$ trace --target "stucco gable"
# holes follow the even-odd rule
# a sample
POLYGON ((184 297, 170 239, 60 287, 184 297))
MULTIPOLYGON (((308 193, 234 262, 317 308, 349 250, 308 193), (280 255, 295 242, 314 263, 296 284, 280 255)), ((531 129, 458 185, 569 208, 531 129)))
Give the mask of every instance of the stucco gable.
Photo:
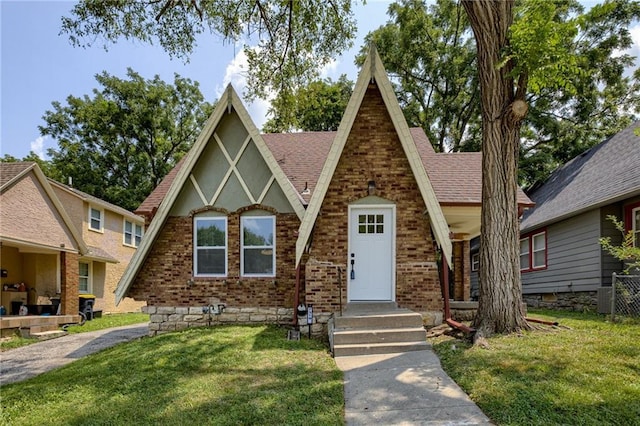
POLYGON ((218 208, 231 211, 243 206, 264 203, 284 212, 294 212, 300 220, 305 214, 303 204, 288 179, 267 147, 234 89, 229 85, 212 113, 195 143, 184 159, 146 232, 145 238, 131 260, 116 290, 116 304, 125 297, 128 291, 169 216, 183 216, 203 208, 218 208))
POLYGON ((376 49, 373 45, 362 68, 346 110, 324 165, 300 228, 296 249, 296 266, 300 262, 325 196, 339 161, 370 82, 375 82, 382 97, 392 122, 397 133, 417 183, 428 213, 435 238, 449 264, 451 264, 452 247, 447 224, 423 164, 420 156, 383 65, 376 49))

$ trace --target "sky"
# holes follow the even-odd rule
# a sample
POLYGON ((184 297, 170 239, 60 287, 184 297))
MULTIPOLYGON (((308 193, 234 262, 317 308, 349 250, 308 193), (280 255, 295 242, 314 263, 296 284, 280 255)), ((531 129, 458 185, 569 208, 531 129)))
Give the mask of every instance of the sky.
MULTIPOLYGON (((161 48, 135 41, 120 41, 105 51, 100 43, 85 49, 71 46, 66 35, 59 35, 61 16, 68 15, 75 1, 18 1, 0 0, 0 158, 7 154, 20 159, 32 151, 44 158, 47 149, 57 147, 54 139, 41 136, 37 126, 44 124, 42 117, 46 111, 52 109, 51 103, 56 100, 64 104, 69 95, 80 97, 91 94, 93 89, 99 87, 94 75, 103 72, 125 79, 128 66, 148 80, 158 75, 166 82, 173 83, 175 73, 200 83, 200 89, 207 101, 214 102, 230 82, 240 94, 244 89, 245 84, 243 76, 244 57, 241 46, 223 42, 219 37, 209 35, 199 39, 199 45, 186 65, 181 59, 171 59, 161 48)), ((342 73, 355 82, 358 72, 354 59, 367 33, 388 21, 386 12, 391 0, 368 0, 365 6, 360 3, 354 8, 358 26, 358 34, 353 47, 323 71, 323 76, 336 80, 342 73)), ((251 104, 244 102, 258 129, 266 121, 267 101, 257 101, 251 104)), ((633 30, 636 45, 634 51, 640 53, 640 25, 633 30)), ((587 6, 596 3, 590 0, 582 2, 587 6)))

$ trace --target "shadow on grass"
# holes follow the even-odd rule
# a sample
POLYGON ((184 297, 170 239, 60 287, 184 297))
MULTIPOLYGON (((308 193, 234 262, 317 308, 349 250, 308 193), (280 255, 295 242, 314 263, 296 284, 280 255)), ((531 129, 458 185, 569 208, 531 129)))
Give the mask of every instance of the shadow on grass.
POLYGON ((341 424, 343 402, 341 373, 321 347, 299 351, 285 347, 278 350, 276 340, 284 340, 281 329, 270 327, 218 327, 211 329, 195 329, 144 339, 112 348, 77 361, 67 366, 24 382, 3 387, 1 424, 67 424, 71 425, 102 424, 302 424, 341 424))

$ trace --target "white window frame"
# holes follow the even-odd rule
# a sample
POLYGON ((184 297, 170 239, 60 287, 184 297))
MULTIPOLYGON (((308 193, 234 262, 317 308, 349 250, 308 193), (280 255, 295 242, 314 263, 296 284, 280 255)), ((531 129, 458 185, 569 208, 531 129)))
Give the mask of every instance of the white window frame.
POLYGON ((479 271, 479 253, 474 253, 471 258, 471 270, 472 272, 476 272, 479 271))
POLYGON ((530 268, 531 270, 546 268, 547 256, 547 251, 546 230, 541 232, 537 233, 530 236, 530 268), (539 251, 543 253, 543 264, 536 264, 536 255, 539 251), (542 248, 536 249, 535 242, 538 237, 541 237, 543 244, 542 248))
POLYGON ((522 271, 526 271, 531 270, 531 262, 530 241, 530 237, 526 236, 528 237, 522 238, 520 240, 519 252, 520 266, 520 270, 522 271), (522 267, 521 261, 523 256, 526 256, 528 263, 526 267, 522 267), (526 252, 523 252, 522 248, 523 248, 522 242, 526 240, 526 252))
POLYGON ((194 276, 203 277, 226 277, 228 273, 228 221, 226 216, 201 216, 194 218, 193 239, 193 270, 194 276), (197 236, 198 222, 207 221, 207 220, 222 221, 224 222, 225 236, 224 246, 198 246, 197 236), (198 270, 198 252, 202 249, 224 249, 224 272, 219 274, 205 273, 200 273, 198 270))
POLYGON ((92 262, 84 262, 80 261, 78 265, 78 290, 80 294, 91 294, 92 292, 92 262), (86 276, 80 275, 80 264, 85 264, 87 265, 87 269, 88 275, 86 276), (87 282, 87 289, 82 291, 80 281, 82 278, 86 278, 87 282))
POLYGON ((104 232, 104 210, 102 209, 91 206, 89 206, 88 213, 88 229, 95 232, 104 232), (100 216, 96 219, 99 223, 99 228, 96 228, 92 226, 92 220, 94 220, 92 213, 94 211, 98 212, 100 216))
POLYGON ((131 247, 138 247, 144 234, 144 226, 124 218, 123 221, 123 245, 131 247), (127 224, 131 224, 131 231, 127 231, 127 224), (130 242, 127 242, 127 234, 130 238, 130 242))
POLYGON ((246 216, 241 216, 240 232, 241 254, 240 258, 241 274, 242 277, 276 277, 276 215, 260 216, 252 216, 248 215, 246 216), (272 225, 273 241, 271 246, 244 246, 244 238, 245 220, 254 220, 256 219, 272 219, 272 225), (257 248, 268 249, 272 250, 272 274, 267 274, 245 273, 244 268, 244 261, 245 249, 259 249, 257 248))

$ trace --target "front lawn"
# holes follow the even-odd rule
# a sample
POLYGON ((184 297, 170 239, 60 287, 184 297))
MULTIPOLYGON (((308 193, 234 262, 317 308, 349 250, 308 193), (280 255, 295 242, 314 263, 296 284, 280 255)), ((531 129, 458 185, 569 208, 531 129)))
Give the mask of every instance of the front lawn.
POLYGON ((261 425, 343 425, 343 404, 342 375, 323 344, 315 340, 287 341, 285 329, 269 326, 220 326, 212 328, 199 328, 142 339, 117 346, 79 360, 64 367, 26 381, 1 387, 1 424, 40 425, 118 425, 122 424, 153 425, 213 424, 228 425, 250 424, 261 425))
POLYGON ((438 338, 434 343, 434 348, 447 372, 494 422, 500 425, 556 425, 560 424, 599 425, 608 424, 627 425, 640 425, 640 322, 612 323, 601 315, 546 310, 529 312, 530 317, 556 321, 571 328, 526 333, 521 336, 513 335, 489 338, 490 349, 482 349, 449 337, 438 338))

